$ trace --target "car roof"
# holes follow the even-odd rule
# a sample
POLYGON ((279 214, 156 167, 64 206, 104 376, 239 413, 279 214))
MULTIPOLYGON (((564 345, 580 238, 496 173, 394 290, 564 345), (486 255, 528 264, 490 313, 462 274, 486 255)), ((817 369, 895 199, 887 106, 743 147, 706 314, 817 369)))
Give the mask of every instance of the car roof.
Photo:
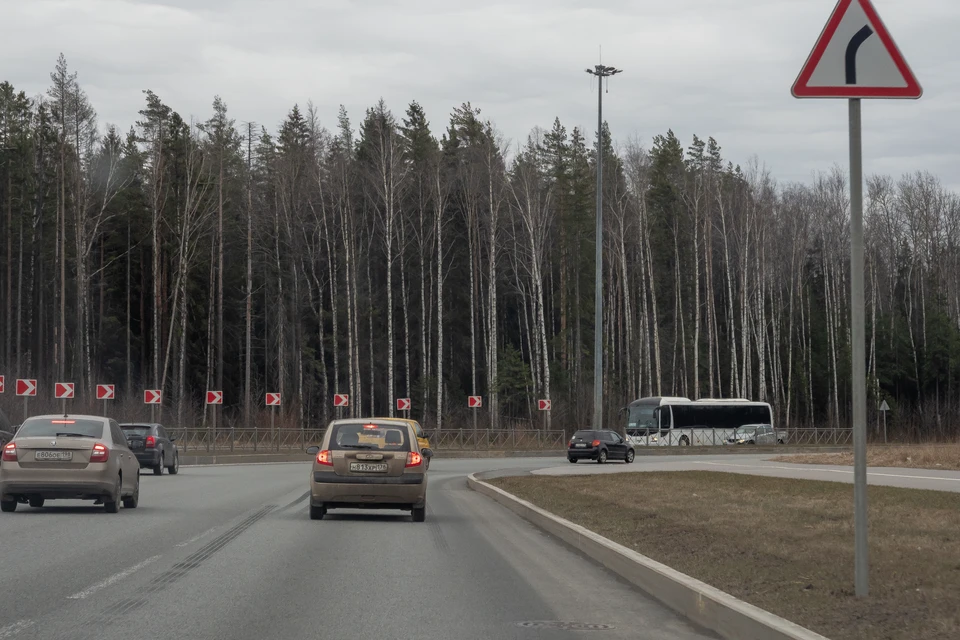
POLYGON ((66 414, 60 413, 58 414, 49 414, 29 416, 26 420, 39 419, 79 419, 100 421, 105 423, 109 422, 110 418, 102 416, 78 414, 66 414))

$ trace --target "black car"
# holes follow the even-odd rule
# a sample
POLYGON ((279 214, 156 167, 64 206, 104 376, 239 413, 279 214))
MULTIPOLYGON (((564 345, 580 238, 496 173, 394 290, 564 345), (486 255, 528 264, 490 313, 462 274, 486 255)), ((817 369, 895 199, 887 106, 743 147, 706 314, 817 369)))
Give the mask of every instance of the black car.
POLYGON ((610 430, 580 430, 575 432, 569 442, 567 457, 572 464, 582 459, 596 460, 600 465, 609 460, 622 460, 629 464, 633 462, 635 457, 634 447, 617 432, 610 430))
POLYGON ((154 475, 162 475, 164 467, 168 469, 169 474, 177 474, 179 470, 179 452, 175 443, 176 437, 170 437, 163 425, 148 423, 125 423, 120 426, 126 437, 129 446, 135 455, 140 464, 141 468, 152 468, 154 475))

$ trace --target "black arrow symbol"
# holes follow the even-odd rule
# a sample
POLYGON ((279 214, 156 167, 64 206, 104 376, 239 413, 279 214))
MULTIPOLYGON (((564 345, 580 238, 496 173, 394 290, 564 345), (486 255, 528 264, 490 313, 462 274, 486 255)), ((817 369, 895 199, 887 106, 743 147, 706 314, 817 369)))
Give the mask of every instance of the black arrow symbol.
POLYGON ((859 48, 865 40, 869 38, 874 33, 868 24, 865 26, 854 35, 848 44, 845 55, 845 82, 849 85, 856 85, 856 56, 859 48))

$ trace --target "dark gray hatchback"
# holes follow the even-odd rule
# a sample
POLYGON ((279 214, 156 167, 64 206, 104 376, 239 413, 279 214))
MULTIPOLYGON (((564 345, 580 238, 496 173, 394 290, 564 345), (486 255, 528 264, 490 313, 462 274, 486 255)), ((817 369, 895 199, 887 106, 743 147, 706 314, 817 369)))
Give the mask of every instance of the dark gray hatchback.
POLYGON ((635 457, 635 452, 631 444, 624 439, 619 433, 611 430, 580 430, 574 433, 568 444, 567 458, 572 464, 582 459, 596 460, 601 465, 609 460, 622 460, 629 464, 633 462, 635 457))

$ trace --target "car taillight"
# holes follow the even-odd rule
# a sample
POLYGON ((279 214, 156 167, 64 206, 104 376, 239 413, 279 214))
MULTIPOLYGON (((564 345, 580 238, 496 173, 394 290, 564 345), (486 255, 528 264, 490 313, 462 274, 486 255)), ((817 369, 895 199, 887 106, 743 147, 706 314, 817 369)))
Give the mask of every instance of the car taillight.
POLYGON ((572 437, 568 444, 568 447, 573 447, 574 445, 574 440, 572 437))
POLYGON ((150 435, 151 436, 147 436, 145 444, 146 449, 147 448, 154 448, 156 444, 156 439, 154 436, 150 435))
POLYGON ((5 444, 2 454, 2 461, 11 462, 15 462, 18 460, 17 453, 16 444, 12 442, 5 444))
POLYGON ((600 440, 594 440, 592 443, 593 448, 594 447, 596 447, 600 446, 600 440))
POLYGON ((408 452, 406 467, 412 467, 421 465, 423 459, 421 454, 417 452, 408 452))
POLYGON ((109 458, 109 449, 104 444, 96 443, 94 445, 90 455, 90 462, 95 463, 99 463, 106 462, 109 458))
POLYGON ((331 452, 328 450, 321 450, 317 455, 316 461, 320 464, 331 466, 333 465, 331 458, 331 452))

